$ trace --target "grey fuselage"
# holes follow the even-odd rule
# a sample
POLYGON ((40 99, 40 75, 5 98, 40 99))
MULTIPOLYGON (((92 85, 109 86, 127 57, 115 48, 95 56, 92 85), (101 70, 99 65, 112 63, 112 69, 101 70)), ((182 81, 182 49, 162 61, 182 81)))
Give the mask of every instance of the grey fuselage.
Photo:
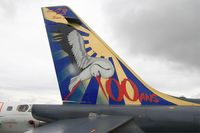
POLYGON ((32 112, 34 117, 39 120, 49 122, 64 119, 72 119, 76 118, 87 117, 91 113, 107 115, 127 116, 131 116, 133 118, 129 122, 123 125, 113 132, 131 132, 131 123, 136 123, 140 128, 146 132, 182 132, 180 133, 187 132, 200 132, 200 107, 190 106, 125 106, 117 105, 113 106, 109 105, 96 105, 74 104, 64 104, 62 105, 33 105, 32 112))

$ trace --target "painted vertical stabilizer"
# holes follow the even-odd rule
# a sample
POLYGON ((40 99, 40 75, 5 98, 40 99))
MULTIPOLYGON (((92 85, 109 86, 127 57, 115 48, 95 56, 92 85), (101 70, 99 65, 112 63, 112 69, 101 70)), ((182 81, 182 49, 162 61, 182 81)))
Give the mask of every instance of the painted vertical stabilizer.
POLYGON ((46 7, 42 8, 43 13, 51 50, 56 72, 62 98, 63 102, 85 104, 99 104, 122 105, 187 105, 185 106, 197 105, 197 104, 178 99, 162 93, 156 90, 149 86, 114 52, 110 49, 106 43, 95 34, 69 7, 63 6, 57 6, 55 7, 46 7))

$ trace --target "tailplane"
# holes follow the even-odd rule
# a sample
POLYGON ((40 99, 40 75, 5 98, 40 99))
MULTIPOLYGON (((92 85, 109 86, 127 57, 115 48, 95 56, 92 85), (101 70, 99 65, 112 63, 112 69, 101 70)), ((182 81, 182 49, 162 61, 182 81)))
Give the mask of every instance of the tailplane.
POLYGON ((99 104, 122 105, 196 105, 196 104, 175 98, 157 91, 149 86, 142 80, 138 77, 136 73, 114 52, 108 47, 108 45, 97 36, 94 31, 87 26, 69 7, 63 6, 58 6, 56 7, 46 7, 42 8, 45 23, 48 35, 51 50, 56 72, 61 94, 63 102, 71 103, 90 104, 99 104))

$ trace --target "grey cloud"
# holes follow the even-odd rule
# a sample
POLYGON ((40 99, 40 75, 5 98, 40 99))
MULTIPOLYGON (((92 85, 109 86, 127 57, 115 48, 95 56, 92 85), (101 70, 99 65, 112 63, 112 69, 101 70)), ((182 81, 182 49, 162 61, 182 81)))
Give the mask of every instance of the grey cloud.
POLYGON ((139 54, 144 54, 173 61, 185 65, 196 68, 200 70, 200 62, 198 58, 200 57, 200 18, 200 1, 192 0, 176 0, 162 1, 158 0, 144 1, 125 1, 127 2, 121 0, 113 2, 113 1, 108 4, 106 2, 104 13, 106 13, 108 17, 107 18, 109 25, 113 25, 111 27, 114 36, 120 43, 122 42, 127 44, 130 53, 139 54))
POLYGON ((35 92, 27 91, 22 91, 22 89, 14 88, 0 87, 0 95, 1 93, 0 99, 1 103, 2 101, 6 103, 8 102, 21 103, 31 103, 29 104, 36 103, 61 103, 61 100, 58 92, 56 92, 56 93, 52 91, 53 92, 46 92, 39 90, 35 90, 35 92))
POLYGON ((193 96, 195 98, 200 98, 200 93, 193 96))
POLYGON ((1 19, 4 20, 5 20, 5 18, 6 16, 6 19, 9 18, 13 17, 15 15, 16 11, 16 7, 17 1, 13 0, 1 0, 0 3, 0 9, 1 19))

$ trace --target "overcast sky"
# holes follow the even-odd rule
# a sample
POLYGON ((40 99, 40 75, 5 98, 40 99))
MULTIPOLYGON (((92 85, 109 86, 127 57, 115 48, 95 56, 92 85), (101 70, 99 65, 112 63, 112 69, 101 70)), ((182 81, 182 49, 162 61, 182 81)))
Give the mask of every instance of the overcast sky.
POLYGON ((177 96, 184 96, 196 98, 200 98, 200 33, 200 1, 194 0, 170 0, 166 1, 156 0, 98 0, 86 0, 82 1, 78 0, 47 0, 43 1, 39 0, 1 0, 0 3, 0 90, 0 101, 39 103, 61 103, 60 94, 58 87, 54 68, 47 37, 40 8, 44 6, 69 5, 97 34, 99 34, 108 44, 134 71, 140 75, 144 81, 160 91, 177 96))

